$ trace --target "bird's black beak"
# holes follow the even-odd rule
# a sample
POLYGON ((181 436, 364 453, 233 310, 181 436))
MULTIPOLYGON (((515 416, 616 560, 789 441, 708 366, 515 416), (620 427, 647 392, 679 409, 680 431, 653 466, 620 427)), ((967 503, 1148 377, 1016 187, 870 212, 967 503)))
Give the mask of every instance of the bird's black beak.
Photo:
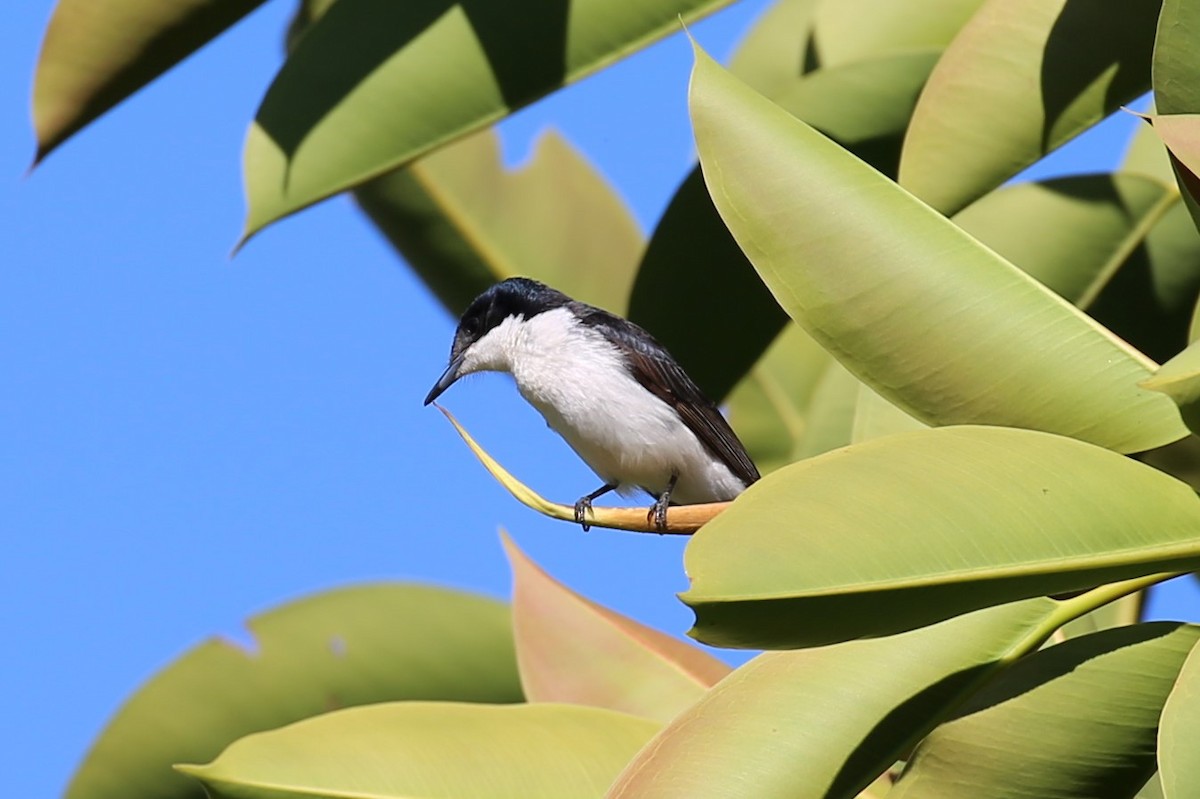
POLYGON ((429 405, 459 378, 459 374, 463 361, 463 355, 455 357, 427 395, 424 401, 425 406, 429 405))

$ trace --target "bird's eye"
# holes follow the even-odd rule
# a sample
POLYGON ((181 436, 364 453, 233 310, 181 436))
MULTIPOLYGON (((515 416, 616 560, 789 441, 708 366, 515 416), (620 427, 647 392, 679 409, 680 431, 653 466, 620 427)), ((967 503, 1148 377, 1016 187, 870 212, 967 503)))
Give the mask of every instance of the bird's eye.
POLYGON ((464 333, 469 336, 473 336, 477 334, 479 325, 477 320, 475 318, 471 318, 463 321, 462 328, 464 333))

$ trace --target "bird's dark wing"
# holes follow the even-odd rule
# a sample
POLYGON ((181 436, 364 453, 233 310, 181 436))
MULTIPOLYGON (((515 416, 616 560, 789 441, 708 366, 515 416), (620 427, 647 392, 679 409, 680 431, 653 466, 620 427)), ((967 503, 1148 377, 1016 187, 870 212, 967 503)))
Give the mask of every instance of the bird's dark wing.
POLYGON ((677 411, 685 424, 711 453, 725 464, 736 477, 748 485, 758 480, 760 475, 741 442, 715 404, 709 400, 663 346, 641 328, 604 310, 575 301, 571 308, 582 324, 602 331, 606 337, 621 349, 634 376, 641 385, 677 411))

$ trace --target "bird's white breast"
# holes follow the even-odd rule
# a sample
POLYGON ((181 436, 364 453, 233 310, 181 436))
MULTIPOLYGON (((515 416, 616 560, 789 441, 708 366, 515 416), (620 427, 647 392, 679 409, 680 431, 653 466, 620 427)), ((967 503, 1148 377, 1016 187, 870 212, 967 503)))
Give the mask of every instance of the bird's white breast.
POLYGON ((642 387, 629 373, 619 350, 595 330, 579 325, 569 310, 561 308, 540 313, 530 319, 509 318, 472 345, 463 367, 463 373, 486 370, 511 372, 521 394, 605 482, 618 484, 623 491, 642 487, 656 495, 665 489, 673 472, 680 476, 672 498, 683 504, 731 499, 746 487, 691 433, 672 408, 642 387))

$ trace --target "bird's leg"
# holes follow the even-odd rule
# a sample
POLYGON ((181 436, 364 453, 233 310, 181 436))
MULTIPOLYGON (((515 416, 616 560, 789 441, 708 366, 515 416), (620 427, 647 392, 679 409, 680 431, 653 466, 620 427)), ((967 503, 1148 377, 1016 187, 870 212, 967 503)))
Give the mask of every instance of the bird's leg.
POLYGON ((648 522, 652 524, 659 533, 666 531, 666 519, 667 509, 670 502, 670 496, 675 487, 679 477, 678 473, 672 473, 667 488, 657 497, 648 514, 648 522))
POLYGON ((586 520, 586 515, 592 510, 592 501, 616 489, 617 486, 613 484, 605 484, 605 485, 578 500, 574 506, 574 516, 577 523, 581 524, 584 532, 586 532, 590 529, 590 525, 586 520))

